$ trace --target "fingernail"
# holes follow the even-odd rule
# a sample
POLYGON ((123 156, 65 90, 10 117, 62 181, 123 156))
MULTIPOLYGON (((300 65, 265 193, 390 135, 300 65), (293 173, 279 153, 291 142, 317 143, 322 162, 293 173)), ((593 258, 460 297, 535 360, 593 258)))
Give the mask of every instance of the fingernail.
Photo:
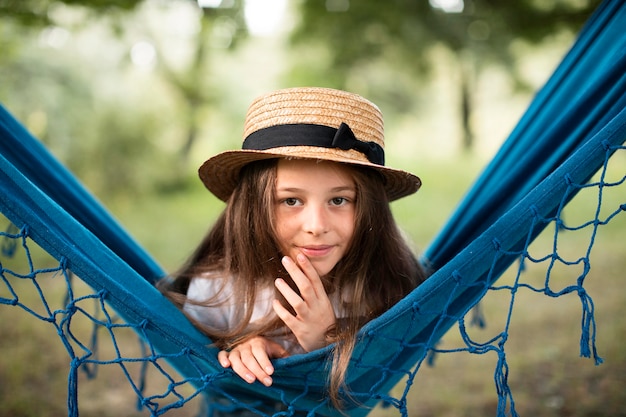
POLYGON ((269 377, 267 377, 263 379, 263 381, 264 385, 269 386, 272 384, 272 379, 269 377))
POLYGON ((304 262, 306 259, 306 258, 303 254, 299 253, 297 256, 297 260, 300 262, 304 262))
POLYGON ((255 377, 251 374, 246 374, 245 376, 246 382, 247 380, 250 384, 251 383, 255 381, 255 377))
POLYGON ((273 367, 269 366, 268 365, 265 369, 266 373, 267 373, 271 375, 274 371, 273 367))

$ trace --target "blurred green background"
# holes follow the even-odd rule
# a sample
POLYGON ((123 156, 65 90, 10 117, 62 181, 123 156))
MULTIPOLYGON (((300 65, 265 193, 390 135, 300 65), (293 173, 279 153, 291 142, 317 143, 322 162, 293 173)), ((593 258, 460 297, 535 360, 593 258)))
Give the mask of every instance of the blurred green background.
MULTIPOLYGON (((398 220, 419 253, 439 230, 478 173, 496 151, 532 99, 570 47, 583 24, 598 4, 599 0, 564 0, 493 2, 482 0, 136 0, 0 0, 0 102, 64 163, 168 271, 179 266, 224 206, 204 190, 195 173, 201 162, 218 151, 239 147, 245 113, 252 98, 275 88, 309 85, 343 88, 360 94, 377 103, 385 115, 388 165, 418 173, 425 184, 418 194, 393 204, 398 220)), ((601 285, 593 286, 600 320, 599 341, 606 364, 596 368, 589 360, 578 359, 579 305, 558 306, 533 300, 522 304, 520 317, 532 316, 511 341, 516 372, 510 374, 518 409, 523 415, 604 416, 626 415, 621 393, 625 387, 626 355, 620 345, 626 328, 620 308, 625 302, 622 292, 601 285), (531 333, 538 337, 537 346, 525 346, 531 333)), ((21 312, 0 312, 0 416, 65 416, 66 354, 21 312)), ((420 385, 411 391, 411 412, 423 416, 495 415, 494 361, 446 355, 435 368, 422 370, 420 385)), ((104 377, 105 384, 82 390, 81 415, 132 415, 134 408, 133 396, 113 377, 104 377)), ((613 282, 626 266, 623 245, 617 236, 626 229, 622 219, 598 248, 604 255, 598 275, 613 282)), ((398 415, 392 411, 376 410, 377 415, 398 415)), ((623 171, 623 157, 615 169, 623 171)))

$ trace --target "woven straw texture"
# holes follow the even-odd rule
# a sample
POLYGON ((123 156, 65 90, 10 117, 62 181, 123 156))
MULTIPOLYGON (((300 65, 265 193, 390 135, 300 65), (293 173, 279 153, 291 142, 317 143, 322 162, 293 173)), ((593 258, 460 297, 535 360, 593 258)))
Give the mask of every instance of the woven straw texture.
MULTIPOLYGON (((377 106, 359 95, 339 90, 313 87, 287 89, 275 91, 255 99, 249 107, 244 125, 243 140, 259 130, 275 126, 297 124, 310 124, 326 126, 337 129, 343 122, 348 125, 359 141, 378 143, 384 150, 384 127, 382 114, 377 106)), ((208 159, 199 169, 199 176, 207 188, 221 200, 227 201, 237 184, 239 173, 242 167, 251 162, 260 160, 284 157, 326 160, 371 167, 383 174, 388 199, 392 201, 416 192, 421 185, 420 179, 413 174, 371 163, 364 154, 352 149, 345 150, 312 146, 284 146, 261 150, 236 150, 223 152, 208 159)))

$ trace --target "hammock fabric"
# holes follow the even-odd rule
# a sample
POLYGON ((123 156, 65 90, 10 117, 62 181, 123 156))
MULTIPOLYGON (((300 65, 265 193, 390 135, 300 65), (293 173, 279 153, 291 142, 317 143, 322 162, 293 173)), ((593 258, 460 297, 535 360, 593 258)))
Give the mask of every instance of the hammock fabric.
POLYGON ((507 329, 486 344, 472 341, 465 331, 465 315, 490 288, 511 291, 511 311, 516 290, 530 285, 521 283, 522 266, 518 271, 514 286, 493 287, 494 282, 515 261, 584 266, 575 283, 556 293, 551 290, 547 274, 545 286, 530 289, 553 296, 577 293, 582 304, 581 354, 602 362, 596 353, 593 303, 583 287, 596 232, 626 210, 626 201, 612 208, 601 207, 603 190, 624 188, 623 168, 618 167, 619 179, 609 182, 606 177, 610 157, 616 152, 624 153, 626 126, 626 4, 619 0, 604 2, 584 28, 574 46, 530 106, 523 118, 425 254, 424 262, 434 271, 430 278, 398 304, 363 328, 347 374, 346 409, 334 410, 324 393, 327 379, 326 359, 332 347, 275 361, 274 386, 267 388, 259 384, 250 385, 219 365, 209 340, 153 287, 164 272, 62 165, 5 110, 0 106, 0 210, 14 226, 1 234, 3 253, 15 254, 17 245, 24 247, 25 272, 0 262, 0 303, 24 309, 55 327, 71 358, 68 385, 68 416, 78 415, 77 373, 96 365, 120 366, 141 403, 153 416, 181 406, 200 394, 207 396, 208 411, 244 409, 255 415, 289 416, 302 411, 311 416, 367 415, 372 407, 382 402, 397 408, 404 417, 407 413, 406 397, 422 363, 434 352, 443 352, 436 344, 456 322, 467 345, 461 349, 473 353, 496 352, 498 360, 495 373, 499 415, 516 414, 513 398, 507 385, 508 369, 504 352, 507 329), (598 204, 588 223, 570 227, 561 216, 563 209, 579 190, 591 187, 598 190, 598 204), (589 226, 593 233, 581 257, 569 262, 558 254, 556 242, 562 230, 573 230, 589 226), (98 359, 97 343, 79 337, 71 323, 86 318, 110 337, 116 353, 112 359, 98 359), (63 308, 51 309, 40 283, 50 275, 62 275, 69 290, 63 308), (142 378, 137 383, 129 370, 135 362, 158 373, 168 384, 164 392, 148 395, 142 378), (554 225, 554 251, 540 259, 529 255, 530 242, 548 225, 554 225), (123 329, 134 329, 143 339, 145 350, 140 356, 125 356, 116 336, 123 329), (36 309, 22 302, 16 282, 29 281, 41 296, 43 308, 36 309), (58 261, 55 266, 38 267, 30 246, 38 246, 58 261), (78 297, 74 290, 74 274, 94 290, 90 294, 78 297), (396 397, 390 392, 403 379, 406 387, 396 397), (164 362, 173 365, 180 379, 165 370, 164 362), (86 303, 95 303, 99 314, 91 313, 86 303), (599 181, 588 182, 599 169, 599 181), (182 387, 193 387, 191 395, 182 387))

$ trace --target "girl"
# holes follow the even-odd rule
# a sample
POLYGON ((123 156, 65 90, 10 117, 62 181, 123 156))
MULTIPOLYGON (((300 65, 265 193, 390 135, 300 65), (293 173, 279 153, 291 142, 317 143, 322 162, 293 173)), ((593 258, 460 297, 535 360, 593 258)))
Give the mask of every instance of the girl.
POLYGON ((250 383, 257 381, 271 386, 273 369, 271 359, 314 350, 335 342, 328 391, 335 406, 341 407, 339 395, 358 330, 365 323, 381 314, 423 281, 425 275, 400 233, 392 217, 389 202, 418 191, 421 181, 411 173, 384 167, 384 143, 382 114, 374 104, 355 94, 324 88, 294 88, 274 92, 258 98, 251 104, 246 118, 242 150, 224 152, 209 159, 199 169, 200 178, 211 192, 228 205, 185 266, 169 283, 165 292, 220 347, 219 362, 250 383))

